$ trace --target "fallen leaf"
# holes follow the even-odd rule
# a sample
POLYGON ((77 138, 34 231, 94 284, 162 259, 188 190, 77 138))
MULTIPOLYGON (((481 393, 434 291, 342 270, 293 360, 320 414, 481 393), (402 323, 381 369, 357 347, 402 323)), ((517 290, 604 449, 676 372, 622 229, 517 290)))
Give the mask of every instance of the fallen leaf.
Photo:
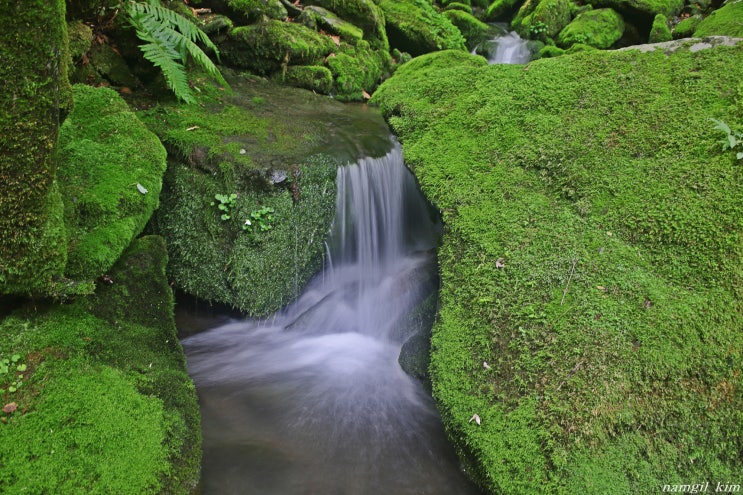
POLYGON ((8 413, 8 414, 12 413, 16 410, 18 406, 16 402, 12 402, 7 404, 3 407, 3 412, 8 413))
POLYGON ((371 95, 364 90, 362 90, 362 94, 363 98, 367 100, 371 98, 371 95))
POLYGON ((191 131, 199 128, 199 126, 197 125, 190 127, 185 130, 187 131, 191 131))
POLYGON ((469 422, 475 421, 477 425, 479 425, 481 424, 481 420, 479 416, 480 415, 475 414, 470 418, 469 422))
POLYGON ((483 362, 483 367, 486 369, 491 369, 491 367, 487 362, 483 362))
POLYGON ((501 269, 505 267, 504 260, 503 258, 498 258, 495 263, 496 268, 501 269))
POLYGON ((137 183, 136 186, 140 193, 144 194, 148 193, 148 190, 143 186, 139 183, 137 183))
POLYGON ((597 288, 599 290, 603 292, 606 292, 607 289, 603 286, 598 285, 597 288))
POLYGON ((336 57, 336 54, 335 53, 331 53, 327 55, 326 59, 332 58, 336 57))
POLYGON ((340 46, 340 36, 330 35, 331 39, 333 40, 336 45, 336 46, 340 46))

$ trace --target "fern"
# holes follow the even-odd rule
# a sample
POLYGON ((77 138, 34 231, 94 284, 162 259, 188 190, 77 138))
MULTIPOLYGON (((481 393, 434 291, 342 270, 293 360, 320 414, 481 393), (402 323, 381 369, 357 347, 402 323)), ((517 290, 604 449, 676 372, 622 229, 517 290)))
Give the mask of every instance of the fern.
POLYGON ((190 56, 196 64, 206 71, 208 75, 224 86, 229 86, 218 69, 197 43, 201 43, 208 49, 213 50, 219 61, 219 51, 215 44, 192 22, 179 14, 161 6, 158 0, 149 0, 148 3, 130 1, 127 5, 128 22, 135 28, 137 36, 146 43, 140 46, 143 56, 161 70, 168 86, 178 98, 186 103, 192 103, 196 101, 188 82, 185 66, 190 56))

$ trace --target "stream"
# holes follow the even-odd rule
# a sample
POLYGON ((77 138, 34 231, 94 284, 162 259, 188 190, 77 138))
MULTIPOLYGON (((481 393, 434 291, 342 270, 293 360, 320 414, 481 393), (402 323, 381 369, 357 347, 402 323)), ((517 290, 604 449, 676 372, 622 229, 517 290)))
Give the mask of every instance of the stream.
POLYGON ((417 310, 427 298, 436 297, 438 284, 435 249, 441 225, 403 162, 400 145, 390 138, 388 153, 378 158, 365 157, 338 169, 336 214, 328 241, 327 267, 310 282, 297 301, 268 319, 256 320, 221 317, 215 327, 183 339, 189 371, 197 387, 202 415, 203 449, 202 494, 319 495, 424 495, 479 494, 465 476, 446 437, 435 404, 421 382, 406 374, 397 362, 404 343, 419 332, 417 310))

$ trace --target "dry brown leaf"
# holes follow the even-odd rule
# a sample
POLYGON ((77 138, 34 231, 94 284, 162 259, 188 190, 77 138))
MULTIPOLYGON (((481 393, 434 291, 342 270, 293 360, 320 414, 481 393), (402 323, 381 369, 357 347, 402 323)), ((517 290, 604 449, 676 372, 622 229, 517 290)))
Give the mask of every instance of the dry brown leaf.
POLYGON ((501 269, 505 267, 504 260, 503 258, 498 258, 495 263, 496 268, 501 269))
POLYGON ((330 35, 331 39, 333 40, 336 45, 336 46, 340 46, 340 36, 330 35))
POLYGON ((362 90, 362 94, 363 98, 367 100, 371 98, 371 95, 364 90, 362 90))
POLYGON ((10 414, 11 413, 15 412, 18 406, 16 402, 12 402, 7 404, 3 407, 3 412, 10 414))
POLYGON ((481 424, 481 420, 478 414, 474 414, 470 419, 469 422, 475 421, 477 425, 479 425, 481 424))

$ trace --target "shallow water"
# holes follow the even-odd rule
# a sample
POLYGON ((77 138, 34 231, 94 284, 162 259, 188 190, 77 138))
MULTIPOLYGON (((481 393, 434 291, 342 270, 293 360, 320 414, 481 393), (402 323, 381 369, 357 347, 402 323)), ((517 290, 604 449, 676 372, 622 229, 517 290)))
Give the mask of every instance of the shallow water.
POLYGON ((338 171, 338 208, 329 245, 330 262, 292 305, 265 321, 235 320, 183 340, 189 368, 200 398, 204 441, 203 494, 254 494, 269 495, 320 494, 366 495, 389 494, 469 495, 479 493, 465 477, 443 430, 438 412, 422 384, 405 373, 398 363, 401 346, 416 331, 407 322, 420 303, 436 289, 435 248, 439 225, 404 164, 398 144, 384 158, 366 158, 338 171))

